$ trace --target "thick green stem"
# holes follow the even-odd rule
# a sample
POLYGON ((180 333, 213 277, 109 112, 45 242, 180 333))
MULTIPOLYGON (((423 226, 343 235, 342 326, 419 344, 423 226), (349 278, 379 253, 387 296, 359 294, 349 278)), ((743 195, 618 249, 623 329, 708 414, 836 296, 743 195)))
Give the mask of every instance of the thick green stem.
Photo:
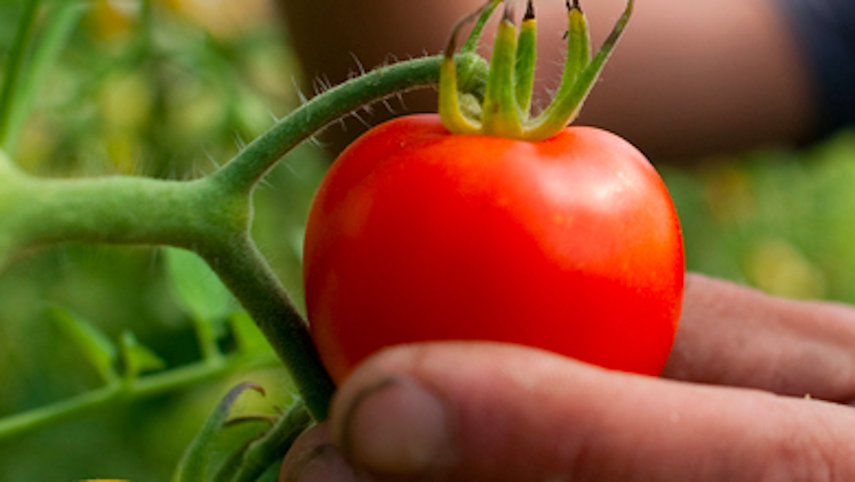
MULTIPOLYGON (((337 86, 307 102, 250 144, 214 175, 225 184, 239 191, 249 191, 258 183, 285 153, 310 136, 329 124, 370 103, 401 92, 438 83, 442 56, 433 56, 400 63, 377 69, 337 86)), ((461 89, 483 96, 487 67, 483 59, 474 54, 457 56, 457 67, 461 73, 461 89)))
POLYGON ((226 202, 208 180, 183 182, 134 177, 110 177, 87 179, 39 179, 20 174, 0 179, 0 190, 5 191, 0 206, 0 233, 8 238, 13 248, 25 248, 71 240, 124 244, 164 244, 196 250, 203 244, 232 229, 243 228, 247 221, 245 214, 238 209, 229 209, 230 202, 226 202))
POLYGON ((257 250, 248 233, 252 215, 247 196, 227 190, 212 178, 181 182, 132 177, 113 177, 73 180, 37 179, 10 169, 0 181, 6 205, 0 202, 0 231, 20 248, 73 240, 80 241, 131 244, 165 244, 193 250, 203 256, 247 310, 289 368, 313 415, 324 419, 333 387, 316 353, 305 323, 294 308, 281 284, 257 250))
POLYGON ((314 344, 309 334, 306 323, 293 307, 284 288, 249 238, 245 236, 238 236, 223 244, 200 253, 212 267, 256 322, 279 356, 286 364, 294 381, 313 416, 318 420, 326 420, 329 402, 335 387, 328 374, 321 363, 314 344))
MULTIPOLYGON (((194 181, 167 181, 135 177, 109 177, 90 179, 40 179, 23 173, 0 151, 0 265, 16 250, 66 241, 76 241, 127 244, 171 245, 195 251, 209 263, 250 314, 287 366, 311 413, 318 420, 325 419, 334 386, 319 359, 305 322, 294 308, 283 286, 258 251, 249 234, 252 217, 251 196, 253 188, 284 154, 303 140, 331 122, 366 104, 406 90, 436 83, 439 78, 441 57, 427 57, 379 69, 334 88, 302 106, 261 136, 212 176, 194 181)), ((487 68, 484 60, 474 54, 458 56, 456 64, 468 92, 483 96, 487 68)))

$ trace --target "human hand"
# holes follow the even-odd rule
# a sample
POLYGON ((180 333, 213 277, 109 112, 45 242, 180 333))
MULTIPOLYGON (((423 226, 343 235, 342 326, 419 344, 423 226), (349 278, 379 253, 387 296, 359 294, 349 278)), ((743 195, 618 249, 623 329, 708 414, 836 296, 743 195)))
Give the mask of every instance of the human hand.
POLYGON ((466 342, 434 343, 390 348, 367 361, 342 385, 333 402, 331 419, 304 434, 286 457, 279 482, 383 480, 536 481, 669 481, 848 480, 855 477, 855 413, 848 407, 828 402, 848 402, 855 398, 855 309, 840 304, 792 301, 771 297, 750 289, 696 275, 688 275, 683 316, 671 358, 661 379, 609 371, 537 350, 517 346, 466 342))

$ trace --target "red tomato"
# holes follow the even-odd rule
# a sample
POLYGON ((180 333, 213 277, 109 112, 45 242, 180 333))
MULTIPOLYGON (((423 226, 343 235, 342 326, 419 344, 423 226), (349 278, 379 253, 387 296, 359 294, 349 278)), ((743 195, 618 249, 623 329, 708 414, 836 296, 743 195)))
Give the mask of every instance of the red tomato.
POLYGON ((394 119, 366 133, 341 154, 321 184, 309 216, 304 251, 305 296, 312 333, 326 367, 340 383, 361 360, 388 345, 435 340, 487 340, 516 343, 540 348, 612 369, 657 375, 666 362, 676 331, 683 291, 684 259, 681 233, 675 208, 659 175, 640 152, 616 135, 592 127, 569 127, 550 140, 534 143, 487 136, 451 135, 441 124, 438 115, 419 115, 394 119))

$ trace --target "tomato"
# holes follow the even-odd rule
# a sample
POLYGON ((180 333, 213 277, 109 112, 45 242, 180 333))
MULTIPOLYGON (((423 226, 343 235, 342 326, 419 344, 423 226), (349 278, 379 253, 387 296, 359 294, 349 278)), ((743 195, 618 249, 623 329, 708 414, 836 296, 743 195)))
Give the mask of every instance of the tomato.
POLYGON ((550 139, 536 143, 489 136, 449 134, 436 115, 417 115, 394 119, 367 132, 340 155, 321 184, 310 212, 305 240, 304 276, 307 310, 313 336, 322 359, 335 381, 341 382, 362 359, 389 345, 437 340, 487 340, 528 345, 612 369, 656 376, 663 368, 675 336, 683 291, 684 259, 681 232, 675 208, 660 177, 642 154, 627 142, 607 131, 586 127, 568 127, 550 139))

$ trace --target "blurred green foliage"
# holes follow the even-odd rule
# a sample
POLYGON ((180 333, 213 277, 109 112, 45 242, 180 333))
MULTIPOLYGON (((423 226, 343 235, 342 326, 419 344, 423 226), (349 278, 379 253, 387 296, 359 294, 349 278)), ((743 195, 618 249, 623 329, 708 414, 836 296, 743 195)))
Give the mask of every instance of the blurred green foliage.
MULTIPOLYGON (((292 78, 299 72, 273 10, 263 1, 234 2, 236 7, 212 8, 222 2, 165 0, 109 2, 100 0, 82 3, 87 9, 47 80, 15 151, 15 161, 26 170, 43 176, 70 177, 127 174, 184 179, 211 171, 299 103, 292 78)), ((187 295, 187 286, 172 285, 165 251, 153 248, 67 244, 21 254, 0 275, 0 418, 71 397, 101 386, 99 374, 54 319, 56 306, 80 316, 116 342, 129 330, 172 368, 198 361, 201 355, 192 316, 176 298, 187 295)), ((182 453, 219 400, 235 384, 249 380, 266 387, 267 397, 245 397, 241 409, 265 413, 292 400, 285 370, 273 369, 236 376, 137 402, 112 404, 108 409, 35 432, 0 441, 0 481, 74 480, 92 477, 114 477, 142 481, 168 480, 182 453)), ((308 145, 289 155, 256 193, 256 237, 259 245, 288 288, 300 292, 299 242, 309 201, 329 160, 320 150, 308 145)), ((0 0, 0 70, 1 74, 24 6, 20 0, 0 0)))
MULTIPOLYGON (((111 2, 93 0, 47 82, 18 146, 15 160, 28 171, 47 176, 130 174, 182 179, 210 171, 298 103, 292 80, 299 72, 279 24, 265 1, 231 2, 241 8, 205 9, 205 2, 170 0, 111 2)), ((663 174, 676 202, 683 222, 689 269, 746 283, 785 296, 855 301, 855 175, 855 134, 850 130, 803 149, 754 152, 737 158, 690 160, 687 167, 662 166, 663 174)), ((162 250, 144 247, 116 247, 67 244, 20 255, 0 276, 0 417, 67 398, 98 386, 99 375, 50 318, 54 306, 79 315, 115 341, 128 329, 173 368, 201 358, 192 317, 176 300, 162 250)), ((0 481, 73 480, 90 477, 118 477, 141 481, 166 481, 183 451, 221 396, 238 382, 252 380, 268 389, 268 399, 257 402, 259 412, 290 399, 285 371, 269 369, 130 404, 119 404, 93 415, 0 442, 0 481)), ((297 301, 301 299, 299 262, 300 240, 308 203, 329 159, 318 149, 308 145, 287 156, 256 195, 255 239, 297 301)), ((0 0, 0 72, 6 59, 23 5, 20 1, 0 0)))
POLYGON ((748 153, 738 158, 719 158, 700 161, 691 169, 662 168, 663 174, 677 205, 684 231, 688 269, 752 285, 774 294, 796 298, 830 299, 855 303, 855 189, 855 132, 846 129, 803 149, 767 150, 748 153))

